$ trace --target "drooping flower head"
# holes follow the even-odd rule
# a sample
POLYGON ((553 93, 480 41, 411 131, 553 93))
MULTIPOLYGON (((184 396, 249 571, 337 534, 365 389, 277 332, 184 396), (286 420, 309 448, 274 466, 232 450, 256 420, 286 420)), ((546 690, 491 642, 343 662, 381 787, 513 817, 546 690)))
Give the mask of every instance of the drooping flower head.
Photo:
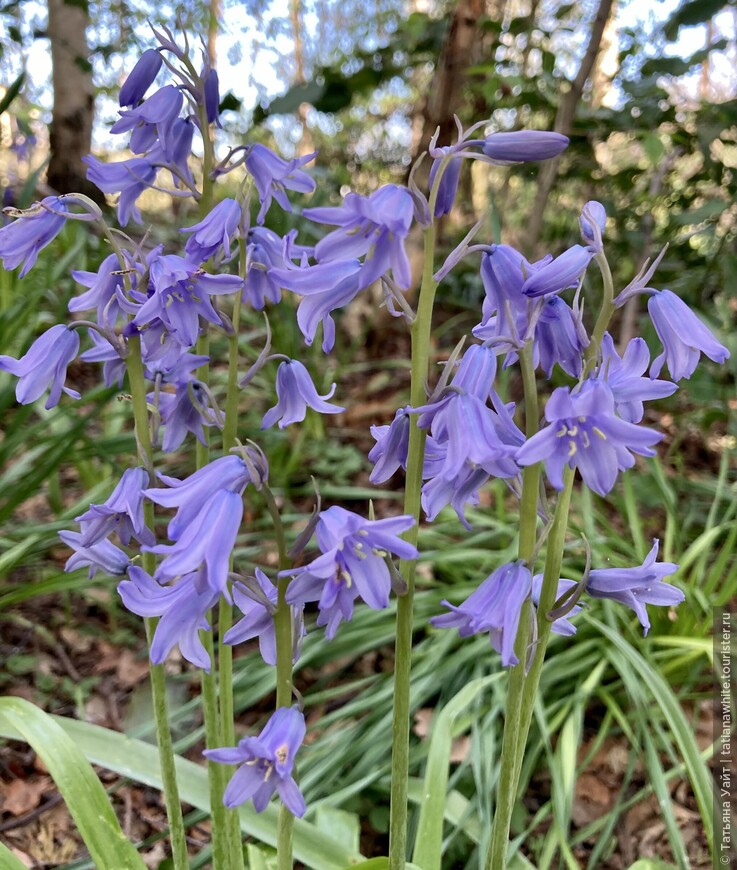
POLYGON ((288 588, 286 597, 287 603, 296 604, 318 601, 319 614, 317 625, 327 625, 326 638, 334 637, 341 620, 351 620, 355 601, 360 596, 371 609, 382 609, 388 606, 391 586, 391 576, 385 560, 390 553, 404 559, 413 559, 419 556, 415 547, 397 536, 415 524, 412 516, 403 516, 371 521, 338 506, 333 506, 320 514, 316 532, 318 544, 322 554, 306 566, 283 573, 294 577, 288 588))
POLYGON ((519 464, 524 466, 544 461, 547 475, 552 485, 559 490, 563 489, 563 471, 566 465, 578 469, 587 486, 600 495, 605 495, 613 488, 619 471, 632 467, 635 461, 633 453, 648 456, 654 456, 653 445, 662 439, 662 434, 650 429, 627 422, 616 416, 614 395, 606 382, 600 379, 589 379, 575 392, 563 387, 555 389, 546 405, 545 417, 549 424, 520 447, 516 457, 519 464))
POLYGON ((0 257, 6 270, 11 270, 23 263, 19 277, 23 278, 36 263, 39 252, 51 242, 61 231, 66 221, 64 214, 69 211, 67 205, 59 197, 49 196, 25 211, 15 220, 0 228, 0 257))
POLYGON ((258 224, 263 224, 273 198, 286 212, 291 212, 292 208, 286 193, 286 189, 303 193, 311 193, 316 187, 315 181, 300 168, 314 159, 316 152, 305 156, 286 161, 262 144, 257 143, 250 146, 245 159, 245 164, 254 181, 258 192, 261 205, 257 218, 258 224))
POLYGON ((307 406, 322 414, 336 414, 344 412, 345 408, 331 404, 325 401, 333 396, 337 385, 333 383, 328 394, 319 396, 306 367, 298 361, 290 359, 278 365, 276 389, 278 403, 266 413, 262 422, 262 429, 270 428, 277 420, 281 429, 293 423, 304 421, 307 406))
POLYGON ((237 747, 205 750, 203 754, 209 759, 224 764, 239 764, 225 791, 223 798, 225 806, 233 808, 252 798, 254 807, 258 813, 264 810, 275 792, 294 816, 301 817, 307 811, 304 799, 292 775, 296 754, 304 739, 306 728, 303 714, 296 708, 280 707, 271 717, 258 737, 247 737, 239 741, 237 747))
POLYGON ((180 232, 192 234, 186 243, 185 252, 188 259, 197 264, 203 262, 221 250, 228 256, 230 252, 231 241, 236 238, 241 216, 241 208, 235 200, 227 198, 217 204, 203 220, 193 226, 181 229, 180 232))
POLYGON ((135 105, 143 98, 146 92, 154 81, 162 65, 161 53, 155 49, 148 49, 141 55, 122 86, 119 93, 119 105, 122 107, 135 105))
POLYGON ((617 352, 609 332, 603 335, 601 346, 603 375, 614 396, 617 413, 625 420, 632 423, 639 423, 644 415, 643 402, 670 396, 677 390, 677 385, 668 381, 645 376, 645 372, 650 361, 650 352, 643 338, 635 338, 630 341, 622 358, 617 352))
POLYGON ((132 536, 141 543, 150 545, 155 543, 154 533, 145 524, 143 508, 144 489, 149 484, 149 474, 144 468, 139 467, 126 470, 112 493, 103 504, 92 504, 86 512, 75 519, 81 526, 83 546, 88 547, 115 532, 124 545, 128 545, 132 536))
POLYGON ((674 606, 685 600, 685 595, 680 589, 662 581, 665 577, 674 573, 680 566, 669 562, 656 562, 659 546, 659 539, 654 539, 652 547, 641 567, 597 569, 590 572, 586 588, 588 594, 596 598, 608 598, 631 608, 636 614, 643 628, 643 634, 647 635, 650 625, 646 607, 647 603, 658 606, 674 606))
POLYGON ((411 272, 405 244, 413 219, 414 207, 412 196, 407 189, 393 184, 383 186, 367 197, 352 193, 347 195, 342 206, 307 208, 303 214, 311 220, 339 227, 319 241, 314 251, 319 263, 351 260, 364 257, 359 279, 359 289, 364 289, 377 280, 391 268, 394 280, 399 288, 406 290, 411 285, 411 272))
POLYGON ((20 378, 16 387, 16 399, 21 404, 30 404, 39 398, 50 387, 50 393, 45 405, 46 410, 56 406, 60 400, 62 391, 76 399, 80 399, 80 394, 76 391, 64 386, 67 368, 77 355, 80 342, 78 332, 60 324, 52 327, 41 335, 21 358, 17 360, 10 356, 0 355, 0 369, 20 378))
POLYGON ((648 301, 648 310, 656 331, 663 345, 663 352, 653 362, 650 373, 654 377, 658 376, 664 364, 667 364, 671 377, 677 381, 692 376, 702 353, 715 362, 722 364, 730 357, 728 349, 717 341, 713 334, 681 298, 669 290, 653 291, 648 301))
POLYGON ((502 665, 506 667, 518 664, 519 660, 514 651, 522 606, 531 593, 532 585, 532 574, 524 562, 519 561, 497 568, 460 606, 455 606, 446 601, 441 602, 452 612, 431 619, 431 624, 438 628, 457 628, 461 638, 488 631, 492 647, 501 654, 502 665))

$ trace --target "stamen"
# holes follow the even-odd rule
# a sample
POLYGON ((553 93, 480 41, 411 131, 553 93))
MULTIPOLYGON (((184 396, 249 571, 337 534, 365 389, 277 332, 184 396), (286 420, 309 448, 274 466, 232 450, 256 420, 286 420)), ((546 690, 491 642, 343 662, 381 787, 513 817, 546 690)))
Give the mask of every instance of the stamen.
POLYGON ((577 446, 575 441, 571 440, 569 442, 568 458, 572 457, 576 454, 577 450, 577 446))
POLYGON ((605 433, 599 428, 595 426, 590 429, 597 435, 597 436, 603 440, 607 440, 605 433))

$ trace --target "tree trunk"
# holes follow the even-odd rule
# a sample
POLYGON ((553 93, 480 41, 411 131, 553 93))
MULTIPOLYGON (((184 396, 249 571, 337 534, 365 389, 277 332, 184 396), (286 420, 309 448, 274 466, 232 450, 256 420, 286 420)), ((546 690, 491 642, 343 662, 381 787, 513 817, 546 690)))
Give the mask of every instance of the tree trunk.
POLYGON ((50 137, 50 160, 47 174, 49 185, 60 193, 82 192, 99 201, 103 198, 96 187, 85 179, 86 168, 81 159, 90 152, 94 109, 94 91, 86 32, 90 20, 86 0, 48 0, 48 36, 51 44, 52 76, 54 99, 50 137))
MULTIPOLYGON (((444 42, 419 119, 419 133, 413 146, 413 160, 428 148, 430 141, 438 128, 440 128, 439 145, 450 145, 456 139, 456 127, 453 116, 461 111, 463 86, 466 81, 466 70, 483 59, 483 33, 477 22, 486 12, 486 0, 458 0, 453 12, 444 42)), ((426 159, 417 178, 421 187, 429 174, 430 161, 426 159)))
MULTIPOLYGON (((585 84, 591 73, 597 56, 607 22, 611 12, 613 0, 601 0, 593 23, 589 42, 577 74, 568 91, 561 96, 554 124, 554 130, 565 135, 570 135, 577 106, 582 96, 585 84)), ((552 189, 558 176, 560 158, 553 158, 542 165, 538 180, 538 185, 529 223, 526 244, 528 254, 532 254, 539 240, 546 206, 552 189)))

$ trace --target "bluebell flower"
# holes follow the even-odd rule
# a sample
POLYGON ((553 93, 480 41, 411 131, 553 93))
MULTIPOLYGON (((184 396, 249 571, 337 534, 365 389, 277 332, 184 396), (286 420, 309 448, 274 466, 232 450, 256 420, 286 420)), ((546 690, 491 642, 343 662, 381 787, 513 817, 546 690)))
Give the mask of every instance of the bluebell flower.
POLYGON ((524 283, 522 287, 522 293, 532 298, 562 291, 577 284, 586 270, 593 256, 593 251, 578 245, 574 245, 563 253, 534 272, 524 283))
POLYGON ((154 533, 146 526, 143 509, 144 490, 149 484, 149 473, 141 467, 126 470, 111 494, 103 504, 92 504, 86 512, 74 520, 81 524, 82 542, 83 546, 88 547, 115 532, 124 545, 128 545, 132 536, 142 544, 155 544, 154 533))
MULTIPOLYGON (((434 217, 438 218, 450 213, 455 199, 459 182, 462 164, 460 156, 449 160, 445 168, 439 186, 434 211, 434 217)), ((445 154, 453 151, 452 147, 434 148, 435 153, 431 154, 434 158, 430 171, 428 184, 431 191, 432 190, 438 170, 445 154)))
POLYGON ((263 310, 267 302, 278 303, 281 298, 282 287, 272 272, 276 269, 287 269, 289 265, 284 258, 284 240, 273 231, 264 227, 253 227, 248 230, 246 252, 247 272, 242 297, 243 302, 251 304, 256 310, 263 310))
MULTIPOLYGON (((259 601, 239 582, 233 583, 232 592, 234 602, 245 615, 224 634, 223 642, 230 645, 235 645, 257 637, 262 658, 267 664, 275 666, 277 658, 274 618, 278 596, 277 588, 258 566, 255 570, 255 579, 263 595, 263 601, 259 601)), ((302 606, 294 606, 292 610, 293 664, 298 660, 305 631, 302 606)))
POLYGON ((70 572, 79 568, 89 566, 89 577, 93 578, 99 569, 110 575, 124 575, 130 564, 130 560, 126 553, 106 539, 86 547, 82 542, 83 537, 81 533, 66 530, 58 533, 61 540, 75 551, 65 564, 65 572, 70 572))
POLYGON ((97 272, 74 270, 71 274, 75 281, 88 289, 85 293, 71 299, 68 306, 70 312, 86 311, 95 308, 97 312, 97 322, 103 326, 107 323, 111 325, 115 324, 121 311, 117 298, 122 294, 124 287, 123 277, 120 273, 120 263, 116 254, 110 254, 102 262, 97 272))
POLYGON ((677 389, 677 385, 671 382, 644 376, 650 360, 650 353, 646 343, 642 338, 634 338, 628 344, 624 354, 620 359, 610 335, 607 331, 602 339, 601 348, 602 356, 601 371, 614 396, 617 413, 625 420, 632 423, 638 423, 643 419, 644 413, 643 401, 658 399, 672 395, 677 389))
POLYGON ((139 196, 154 183, 158 170, 144 157, 134 158, 120 162, 107 164, 100 161, 91 154, 82 159, 88 165, 87 178, 103 192, 108 194, 119 193, 118 210, 118 221, 124 227, 131 218, 138 223, 142 223, 141 214, 135 204, 139 196))
POLYGON ((222 249, 227 258, 230 253, 231 241, 238 237, 238 229, 241 217, 241 208, 235 200, 227 198, 217 204, 203 220, 190 227, 182 228, 179 232, 192 234, 186 244, 185 251, 187 258, 196 263, 202 263, 222 249))
POLYGON ((656 331, 663 345, 663 352, 653 362, 650 374, 654 377, 658 376, 665 362, 672 377, 676 381, 690 377, 698 364, 701 352, 715 362, 722 364, 730 357, 729 350, 717 341, 714 335, 680 297, 669 290, 653 291, 648 301, 648 310, 656 331))
POLYGON ((93 346, 80 355, 81 360, 87 362, 97 362, 103 364, 103 380, 106 386, 110 387, 116 385, 122 388, 126 373, 126 362, 117 349, 112 346, 109 341, 96 331, 88 330, 88 336, 93 346))
MULTIPOLYGON (((201 382, 194 378, 175 384, 173 392, 163 391, 158 395, 158 409, 163 430, 163 437, 161 448, 166 454, 176 451, 184 441, 188 433, 194 435, 202 444, 206 444, 205 428, 215 425, 214 415, 210 406, 210 400, 201 382), (204 415, 202 408, 207 411, 204 415)), ((149 393, 147 397, 150 403, 154 401, 154 393, 149 393)))
POLYGON ((236 747, 206 750, 202 753, 210 760, 225 764, 240 764, 227 786, 223 798, 225 806, 233 808, 252 798, 254 807, 258 813, 264 811, 275 791, 287 809, 295 816, 300 817, 307 811, 304 799, 292 775, 296 754, 302 743, 306 732, 304 717, 297 708, 281 707, 275 711, 258 737, 248 737, 241 739, 236 747))
POLYGON ((0 228, 0 257, 6 270, 12 270, 23 263, 19 277, 23 278, 36 263, 39 252, 57 236, 67 222, 63 214, 69 211, 65 203, 57 197, 51 196, 45 198, 12 222, 0 228))
POLYGON ((635 461, 633 453, 651 457, 656 453, 651 447, 663 438, 661 433, 627 422, 616 416, 614 395, 606 382, 600 379, 588 379, 575 393, 564 387, 555 389, 546 405, 545 415, 548 425, 527 441, 517 452, 517 461, 522 467, 544 461, 548 478, 553 487, 559 490, 563 489, 563 471, 566 465, 578 469, 587 486, 600 495, 605 495, 613 488, 619 471, 632 467, 635 461))
POLYGON ((583 362, 583 353, 589 342, 578 313, 573 311, 567 303, 557 295, 552 294, 543 298, 540 312, 535 326, 534 339, 534 354, 546 376, 550 378, 555 364, 572 377, 580 378, 583 362))
POLYGON ((484 468, 465 463, 454 476, 440 471, 431 476, 423 485, 421 495, 421 505, 428 521, 434 521, 442 509, 448 505, 453 508, 464 527, 470 530, 471 527, 465 515, 465 510, 468 505, 478 506, 480 489, 490 480, 491 476, 484 468))
POLYGON ((394 419, 391 424, 382 426, 371 426, 371 434, 377 442, 368 454, 368 460, 374 464, 369 480, 374 484, 379 484, 389 480, 400 467, 405 468, 407 459, 410 422, 410 410, 408 406, 397 410, 394 419))
POLYGON ((171 586, 162 586, 142 569, 131 565, 128 569, 128 579, 121 582, 117 588, 125 607, 131 612, 143 617, 159 617, 150 648, 150 659, 153 664, 163 664, 174 645, 178 645, 182 656, 188 661, 209 673, 212 663, 199 635, 200 630, 208 631, 211 627, 206 618, 207 612, 219 601, 220 593, 211 589, 205 581, 202 570, 184 575, 171 586))
POLYGON ((352 261, 327 262, 304 268, 280 269, 271 269, 271 277, 284 288, 303 296, 297 311, 297 319, 298 325, 308 345, 313 343, 319 324, 323 324, 323 336, 322 349, 326 353, 333 349, 335 338, 335 323, 331 315, 332 311, 348 304, 361 290, 360 276, 363 270, 357 259, 352 261))
POLYGON ((219 78, 216 70, 212 68, 208 68, 203 74, 204 90, 204 99, 207 119, 209 123, 213 123, 218 119, 219 113, 219 78))
POLYGON ((183 480, 159 474, 159 478, 168 486, 164 487, 152 487, 145 490, 144 495, 158 505, 169 508, 177 508, 177 513, 168 525, 167 534, 170 540, 176 541, 180 539, 183 533, 196 519, 206 501, 215 491, 228 491, 241 495, 247 485, 251 483, 260 488, 267 475, 266 469, 258 467, 263 461, 253 448, 249 448, 248 454, 251 461, 250 468, 240 456, 232 455, 221 457, 209 463, 183 480), (254 470, 259 476, 254 478, 254 470))
POLYGON ((411 283, 411 268, 404 245, 412 223, 414 208, 412 197, 408 189, 388 183, 367 197, 352 193, 347 195, 342 206, 307 208, 303 213, 308 219, 340 227, 319 241, 314 251, 319 263, 350 260, 365 257, 359 279, 359 289, 365 289, 391 269, 394 280, 399 288, 408 289, 411 283))
POLYGON ((162 59, 159 51, 155 49, 149 49, 143 53, 127 77, 119 92, 119 103, 121 107, 135 105, 142 99, 148 89, 154 81, 162 65, 162 59))
POLYGON ((219 326, 222 322, 210 300, 211 295, 226 295, 242 290, 243 282, 238 276, 226 274, 210 274, 200 270, 198 266, 186 259, 175 255, 162 255, 152 259, 149 264, 152 293, 139 309, 132 321, 135 326, 142 327, 158 318, 174 336, 179 344, 187 348, 195 346, 199 336, 200 318, 219 326))
POLYGON ((488 631, 492 647, 501 654, 502 665, 506 667, 518 664, 519 660, 514 651, 522 606, 530 596, 532 587, 532 574, 524 562, 517 561, 498 568, 459 606, 455 606, 446 601, 441 602, 452 612, 430 619, 431 624, 439 628, 457 628, 460 636, 464 637, 488 631))
POLYGON ((246 168, 253 178, 259 195, 261 207, 257 216, 257 222, 262 225, 273 198, 286 212, 291 212, 292 208, 286 193, 286 189, 302 193, 311 193, 316 187, 314 180, 300 168, 314 159, 316 152, 305 156, 286 161, 265 146, 258 143, 250 146, 245 159, 246 168))
POLYGON ((294 577, 287 590, 286 601, 291 604, 301 604, 311 601, 318 601, 319 615, 317 625, 327 625, 326 636, 329 640, 334 636, 341 621, 351 619, 355 601, 359 596, 371 609, 382 609, 388 606, 391 586, 391 575, 384 559, 391 553, 403 559, 414 559, 419 556, 415 547, 397 536, 414 526, 414 517, 405 516, 369 521, 336 505, 320 514, 316 530, 318 545, 323 554, 307 565, 284 573, 294 577))
POLYGON ((171 545, 144 546, 142 550, 166 556, 155 572, 155 580, 174 580, 182 575, 196 571, 203 567, 206 583, 213 592, 221 593, 226 589, 229 569, 229 561, 240 526, 243 513, 243 503, 240 495, 232 491, 218 490, 202 504, 199 512, 181 533, 180 537, 171 545))
POLYGON ((56 406, 60 400, 62 391, 78 400, 81 395, 76 391, 64 386, 67 368, 77 355, 80 342, 78 332, 60 324, 52 327, 37 338, 23 356, 19 359, 0 354, 0 369, 20 378, 16 387, 16 399, 21 404, 30 404, 39 398, 50 387, 49 396, 45 404, 46 410, 56 406))
POLYGON ((526 130, 520 130, 511 132, 497 132, 486 137, 482 150, 485 156, 496 162, 504 164, 545 160, 559 155, 569 144, 569 138, 557 132, 526 130))
POLYGON ((659 545, 658 539, 654 539, 653 546, 640 567, 624 568, 594 569, 590 572, 586 588, 587 593, 595 598, 608 598, 631 608, 636 614, 643 628, 643 634, 646 635, 650 627, 650 623, 645 605, 650 604, 658 606, 675 606, 685 600, 685 594, 678 588, 663 582, 663 578, 677 571, 679 565, 668 562, 656 562, 659 545))
POLYGON ((591 247, 597 252, 603 250, 602 238, 606 227, 606 211, 604 207, 600 202, 592 200, 586 203, 583 208, 579 221, 582 238, 587 245, 591 247))
POLYGON ((176 85, 168 85, 161 88, 135 108, 120 111, 120 119, 111 128, 110 132, 114 134, 125 132, 137 125, 142 123, 156 126, 157 137, 166 151, 167 145, 167 139, 174 122, 178 117, 183 104, 183 96, 181 91, 176 85))
POLYGON ((278 403, 264 415, 261 427, 263 429, 269 428, 279 421, 279 428, 283 429, 290 424, 303 421, 308 407, 322 414, 335 414, 344 412, 345 408, 330 404, 324 400, 332 398, 337 384, 333 383, 328 394, 319 396, 307 369, 302 363, 290 359, 280 364, 277 373, 276 388, 278 403))
POLYGON ((176 118, 167 133, 165 145, 163 141, 148 153, 147 157, 154 164, 161 163, 165 164, 172 174, 172 180, 175 188, 189 187, 190 191, 195 187, 195 181, 190 169, 188 161, 191 155, 195 126, 191 118, 176 118))

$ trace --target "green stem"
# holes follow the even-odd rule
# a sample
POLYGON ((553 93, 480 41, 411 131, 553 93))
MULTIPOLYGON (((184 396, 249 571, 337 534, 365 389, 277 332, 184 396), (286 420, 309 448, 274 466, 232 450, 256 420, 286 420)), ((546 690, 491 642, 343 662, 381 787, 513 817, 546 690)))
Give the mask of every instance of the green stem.
MULTIPOLYGON (((400 569, 407 586, 407 593, 398 598, 395 651, 394 694, 392 741, 392 765, 389 861, 389 870, 401 870, 405 867, 407 832, 407 796, 409 765, 410 689, 413 612, 416 561, 408 560, 400 563, 400 569)), ((425 399, 424 390, 428 372, 433 305, 437 285, 433 278, 433 265, 435 242, 435 224, 424 230, 424 265, 416 318, 411 329, 412 353, 410 405, 421 406, 425 399)), ((415 518, 415 523, 405 536, 410 543, 417 545, 421 500, 422 474, 426 432, 418 428, 416 418, 413 414, 410 425, 405 491, 404 512, 415 518)), ((431 211, 436 197, 431 196, 431 211)))
POLYGON ((600 252, 595 256, 602 276, 603 286, 603 302, 585 356, 589 369, 596 364, 600 350, 603 336, 616 309, 613 300, 614 296, 613 279, 609 265, 604 253, 600 252))
MULTIPOLYGON (((531 604, 528 600, 522 608, 515 650, 519 663, 511 669, 506 707, 497 795, 487 867, 503 868, 505 859, 512 814, 517 793, 518 782, 517 759, 524 754, 525 743, 520 738, 520 725, 522 718, 531 615, 531 604)), ((522 493, 520 501, 520 530, 518 546, 518 559, 529 563, 533 556, 536 542, 537 514, 541 468, 539 463, 524 468, 522 493)), ((531 438, 539 429, 539 406, 532 343, 528 343, 519 353, 524 390, 526 437, 531 438)))
MULTIPOLYGON (((226 786, 227 770, 223 764, 207 760, 210 801, 210 810, 212 826, 213 866, 214 870, 228 870, 230 856, 230 841, 227 835, 229 814, 223 803, 223 794, 226 786)), ((214 666, 215 660, 213 632, 203 631, 200 635, 213 666, 210 672, 201 671, 202 700, 205 730, 206 748, 213 748, 223 745, 233 745, 221 742, 218 724, 218 707, 217 672, 214 666)))
MULTIPOLYGON (((165 802, 170 832, 173 864, 174 870, 187 870, 188 866, 186 839, 175 769, 173 745, 171 736, 163 665, 150 665, 151 688, 165 802)), ((142 461, 150 471, 153 465, 153 455, 146 398, 146 391, 139 336, 131 336, 128 341, 129 353, 126 361, 132 398, 136 436, 142 461)), ((142 568, 151 575, 155 569, 155 554, 144 552, 142 556, 142 568)), ((153 504, 147 500, 144 504, 144 513, 146 524, 153 529, 154 511, 153 504)), ((157 620, 150 618, 145 620, 147 638, 150 646, 157 620)))
MULTIPOLYGON (((292 669, 293 671, 292 654, 293 643, 291 606, 286 602, 286 593, 290 581, 290 577, 279 577, 277 606, 274 618, 276 641, 276 704, 277 708, 290 706, 292 702, 293 690, 292 669)), ((279 814, 277 836, 277 870, 292 870, 293 865, 292 852, 292 837, 294 818, 291 812, 282 804, 279 814)), ((283 525, 277 504, 268 485, 264 485, 263 492, 267 507, 273 521, 279 556, 279 567, 281 571, 286 570, 290 564, 283 525)))

